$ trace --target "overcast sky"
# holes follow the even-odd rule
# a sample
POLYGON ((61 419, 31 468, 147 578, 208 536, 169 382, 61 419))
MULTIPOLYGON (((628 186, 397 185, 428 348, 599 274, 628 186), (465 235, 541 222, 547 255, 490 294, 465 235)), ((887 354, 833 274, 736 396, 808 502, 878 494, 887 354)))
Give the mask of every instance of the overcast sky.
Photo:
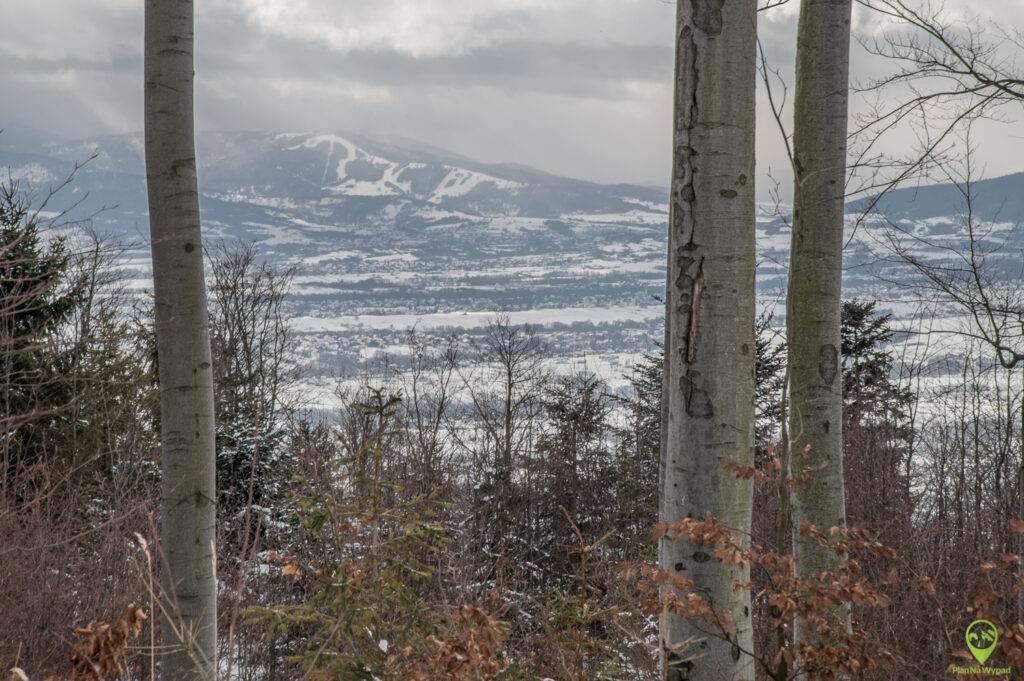
MULTIPOLYGON (((514 161, 564 175, 605 182, 668 184, 674 4, 668 0, 197 0, 197 121, 201 130, 356 131, 370 135, 411 137, 482 161, 514 161)), ((30 126, 70 138, 140 130, 142 126, 142 0, 0 0, 0 126, 30 126)), ((762 15, 759 31, 769 57, 790 77, 798 0, 762 15)), ((1024 145, 1011 126, 1002 126, 983 135, 981 154, 989 175, 1024 169, 1024 145)), ((759 172, 763 197, 766 171, 786 175, 779 137, 763 102, 759 108, 759 172)), ((1018 0, 948 0, 951 13, 971 6, 1024 28, 1024 4, 1018 0)), ((863 36, 880 30, 879 20, 858 10, 853 29, 863 36)), ((871 64, 855 54, 854 79, 870 76, 871 64)))

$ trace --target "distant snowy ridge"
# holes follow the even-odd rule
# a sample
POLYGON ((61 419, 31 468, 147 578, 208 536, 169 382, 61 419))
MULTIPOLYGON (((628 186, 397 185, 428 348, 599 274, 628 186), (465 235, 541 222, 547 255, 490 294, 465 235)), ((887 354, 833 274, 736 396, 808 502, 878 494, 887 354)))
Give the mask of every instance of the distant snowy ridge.
MULTIPOLYGON (((584 356, 614 366, 661 338, 669 193, 665 188, 600 184, 557 176, 519 165, 482 163, 416 143, 392 143, 349 132, 273 132, 202 132, 197 141, 203 227, 207 239, 254 241, 268 262, 296 267, 288 305, 304 356, 322 373, 349 372, 369 357, 403 344, 411 326, 429 334, 476 334, 500 312, 543 329, 554 351, 567 358, 584 356)), ((68 206, 87 196, 82 212, 108 207, 92 219, 96 228, 140 246, 125 258, 129 289, 142 293, 151 286, 146 243, 148 216, 141 135, 123 135, 58 143, 5 132, 0 138, 0 166, 42 194, 80 162, 96 155, 77 175, 66 196, 68 206)), ((885 250, 894 229, 906 235, 906 249, 924 259, 943 255, 965 243, 964 226, 955 218, 958 192, 938 185, 892 192, 874 207, 874 215, 861 223, 854 212, 867 204, 853 204, 848 215, 844 295, 878 301, 902 316, 919 294, 904 284, 907 275, 885 250)), ((1024 209, 1024 173, 979 183, 975 212, 986 220, 983 248, 994 253, 990 261, 1009 276, 1018 276, 1024 209)), ((791 235, 783 206, 760 205, 756 219, 759 301, 782 314, 791 235)), ((57 199, 48 208, 63 208, 57 199)))
POLYGON ((301 332, 324 332, 335 333, 358 330, 381 329, 403 331, 408 329, 435 330, 448 328, 465 330, 485 327, 503 315, 513 324, 527 324, 543 327, 559 324, 610 324, 626 322, 644 323, 664 317, 664 306, 656 305, 643 307, 637 306, 602 308, 550 308, 522 310, 505 313, 496 310, 419 314, 367 315, 363 314, 329 318, 306 316, 293 319, 291 323, 295 330, 301 332))

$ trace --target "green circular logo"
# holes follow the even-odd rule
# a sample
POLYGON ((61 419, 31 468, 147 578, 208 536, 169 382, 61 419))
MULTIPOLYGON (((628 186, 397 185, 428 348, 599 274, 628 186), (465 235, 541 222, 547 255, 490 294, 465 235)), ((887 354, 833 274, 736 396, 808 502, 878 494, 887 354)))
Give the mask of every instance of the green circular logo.
POLYGON ((984 664, 995 650, 998 642, 998 629, 992 622, 982 619, 972 621, 967 628, 965 637, 967 645, 971 653, 980 664, 984 664))

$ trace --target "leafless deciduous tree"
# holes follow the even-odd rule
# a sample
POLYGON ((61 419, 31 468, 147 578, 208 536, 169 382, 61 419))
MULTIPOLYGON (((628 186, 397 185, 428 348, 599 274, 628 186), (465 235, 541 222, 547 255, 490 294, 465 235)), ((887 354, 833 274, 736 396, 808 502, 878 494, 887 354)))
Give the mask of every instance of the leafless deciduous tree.
POLYGON ((520 468, 519 463, 526 458, 539 434, 534 427, 541 410, 542 385, 549 371, 544 362, 545 350, 543 344, 532 327, 513 324, 507 316, 499 316, 487 329, 475 348, 477 365, 462 372, 462 385, 468 394, 474 415, 481 427, 483 442, 478 442, 475 455, 485 457, 484 466, 491 471, 491 479, 485 486, 495 514, 492 548, 497 550, 511 539, 510 530, 513 524, 524 519, 514 517, 522 510, 522 505, 515 497, 514 479, 520 468))
POLYGON ((859 4, 891 22, 891 28, 878 37, 862 37, 859 42, 867 52, 895 64, 892 73, 858 84, 856 90, 869 97, 867 110, 857 116, 851 131, 853 166, 860 179, 849 192, 870 194, 862 212, 869 214, 889 191, 912 179, 931 174, 957 158, 955 136, 965 122, 982 116, 1004 121, 1006 105, 1024 102, 1024 77, 1017 60, 1024 47, 1024 35, 1021 31, 955 14, 947 4, 930 0, 858 0, 859 4), (910 131, 915 139, 914 149, 904 156, 895 155, 887 149, 890 134, 897 130, 910 131))
MULTIPOLYGON (((972 133, 975 117, 965 119, 956 136, 963 153, 958 161, 948 161, 939 166, 944 178, 957 193, 961 210, 954 220, 957 229, 953 240, 923 236, 889 220, 885 243, 898 260, 909 266, 916 276, 907 282, 946 314, 951 313, 962 320, 953 326, 931 331, 956 338, 971 349, 969 359, 977 349, 979 360, 991 369, 1001 369, 1008 377, 1024 368, 1024 297, 1018 283, 1024 273, 1017 257, 1006 252, 1008 233, 984 218, 977 211, 975 152, 972 133)), ((1024 485, 1024 454, 1017 452, 1021 468, 1015 473, 1018 490, 1024 485)), ((1014 513, 1024 518, 1024 496, 1019 496, 1014 513)), ((1024 621, 1024 597, 1018 601, 1018 616, 1024 621)), ((1018 541, 1015 551, 1024 560, 1024 543, 1018 541)), ((1019 427, 1024 429, 1024 403, 1018 417, 1019 427)), ((1002 464, 996 475, 1003 478, 1002 464)))
POLYGON ((286 390, 296 376, 285 353, 291 338, 284 307, 285 299, 294 270, 288 267, 276 268, 260 260, 255 244, 222 242, 208 249, 211 282, 210 327, 216 389, 218 458, 218 492, 223 512, 232 513, 268 501, 280 479, 274 469, 280 462, 279 442, 283 436, 283 422, 287 407, 286 390))
MULTIPOLYGON (((728 462, 750 465, 753 457, 754 345, 754 109, 756 62, 756 4, 742 0, 677 3, 674 135, 668 249, 665 440, 662 455, 660 516, 666 522, 712 514, 748 537, 751 523, 752 488, 749 480, 737 480, 725 470, 728 462)), ((714 562, 698 547, 664 538, 660 546, 661 568, 691 582, 731 618, 729 638, 710 637, 667 608, 660 626, 662 677, 665 681, 749 678, 753 673, 750 592, 733 588, 736 581, 746 581, 747 569, 714 562)))
MULTIPOLYGON (((840 369, 840 329, 846 166, 851 0, 804 0, 801 5, 797 39, 793 140, 794 206, 787 304, 789 448, 801 456, 789 455, 790 462, 822 469, 794 493, 794 530, 806 523, 827 532, 831 527, 845 527, 842 439, 842 377, 840 369)), ((800 575, 816 575, 835 568, 841 558, 834 552, 825 550, 815 539, 797 531, 793 546, 800 575)))
POLYGON ((215 554, 216 520, 214 390, 196 170, 193 107, 194 59, 194 8, 192 0, 147 0, 145 7, 145 153, 150 212, 155 316, 161 403, 161 434, 163 458, 163 514, 161 528, 161 553, 165 560, 163 583, 169 606, 162 627, 165 649, 162 670, 165 680, 215 679, 217 667, 216 559, 215 554))

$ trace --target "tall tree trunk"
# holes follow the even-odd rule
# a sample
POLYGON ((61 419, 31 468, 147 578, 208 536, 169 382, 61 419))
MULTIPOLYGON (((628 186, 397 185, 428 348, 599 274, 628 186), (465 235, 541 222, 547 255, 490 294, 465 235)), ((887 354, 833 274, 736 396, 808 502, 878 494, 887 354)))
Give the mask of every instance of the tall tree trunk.
MULTIPOLYGON (((1017 474, 1017 501, 1016 508, 1018 520, 1024 520, 1024 451, 1022 451, 1017 474)), ((1018 593, 1016 607, 1017 623, 1024 624, 1024 589, 1018 593)), ((1016 532, 1016 551, 1020 564, 1024 565, 1024 534, 1016 532)), ((1020 439, 1024 445, 1024 394, 1022 394, 1020 409, 1020 439)), ((1022 390, 1024 390, 1024 366, 1022 366, 1022 390)))
POLYGON ((847 138, 849 51, 852 0, 803 0, 799 17, 794 122, 794 202, 790 270, 787 303, 787 331, 790 390, 789 429, 794 474, 810 468, 809 482, 794 493, 794 548, 798 573, 810 576, 835 567, 839 558, 822 547, 812 538, 799 535, 799 528, 806 522, 827 533, 833 526, 846 526, 842 442, 841 301, 842 265, 847 138))
MULTIPOLYGON (((661 472, 662 492, 660 510, 663 521, 712 514, 747 539, 751 522, 752 486, 724 470, 728 461, 749 465, 753 457, 755 208, 754 175, 756 4, 750 0, 679 0, 678 5, 672 188, 670 202, 666 369, 665 395, 667 420, 661 472)), ((720 565, 701 548, 665 539, 660 544, 660 566, 690 580, 731 623, 730 640, 708 635, 669 612, 661 620, 662 680, 753 679, 750 591, 735 589, 735 583, 748 581, 749 571, 720 565)))
POLYGON ((193 110, 193 72, 194 16, 192 0, 145 0, 145 153, 150 212, 156 331, 160 383, 163 468, 162 527, 163 587, 168 603, 162 630, 166 652, 162 660, 163 678, 176 681, 216 678, 216 633, 214 397, 196 171, 193 110))

